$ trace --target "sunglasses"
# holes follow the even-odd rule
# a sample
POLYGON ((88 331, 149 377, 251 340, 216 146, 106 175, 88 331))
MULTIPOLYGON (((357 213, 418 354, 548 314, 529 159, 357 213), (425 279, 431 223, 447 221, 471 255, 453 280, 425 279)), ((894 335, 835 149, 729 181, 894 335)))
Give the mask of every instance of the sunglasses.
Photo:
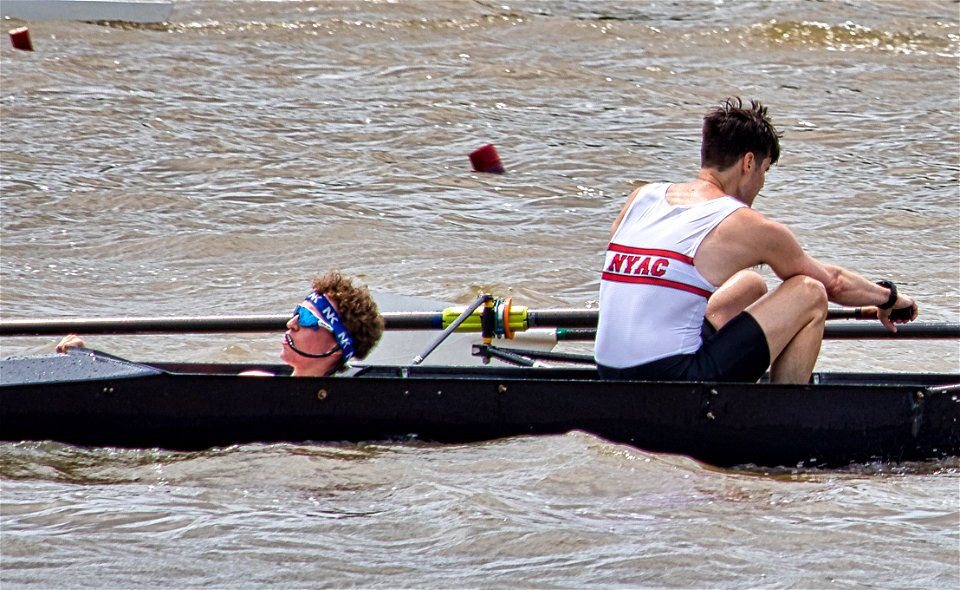
MULTIPOLYGON (((292 315, 298 318, 297 320, 298 324, 301 328, 308 328, 316 330, 323 328, 335 335, 333 328, 325 321, 316 315, 308 308, 299 304, 294 310, 292 315)), ((339 343, 327 352, 318 354, 304 351, 297 347, 291 337, 287 336, 287 344, 293 351, 302 356, 309 358, 326 358, 336 353, 341 347, 339 343)))
POLYGON ((316 329, 322 328, 334 334, 334 328, 327 322, 321 318, 315 315, 313 311, 306 307, 301 305, 297 305, 293 312, 292 316, 298 316, 298 324, 300 327, 316 329))
POLYGON ((294 310, 292 315, 298 317, 298 325, 305 328, 318 329, 322 328, 328 330, 334 337, 338 344, 328 352, 321 354, 312 354, 299 350, 291 345, 292 349, 300 355, 311 358, 323 358, 333 354, 341 349, 344 363, 350 360, 354 355, 354 346, 352 340, 343 324, 342 320, 336 310, 325 296, 314 292, 308 294, 305 300, 313 304, 318 309, 322 311, 320 317, 309 308, 299 304, 294 310))

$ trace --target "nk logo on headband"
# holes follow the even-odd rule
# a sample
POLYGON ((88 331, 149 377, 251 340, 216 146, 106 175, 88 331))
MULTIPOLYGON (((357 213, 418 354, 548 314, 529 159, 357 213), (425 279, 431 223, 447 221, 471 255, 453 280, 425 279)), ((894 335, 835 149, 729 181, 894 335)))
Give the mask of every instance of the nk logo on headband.
POLYGON ((332 333, 341 347, 344 363, 355 355, 352 339, 346 329, 338 313, 331 303, 324 295, 313 292, 307 295, 307 299, 314 304, 332 328, 332 333))

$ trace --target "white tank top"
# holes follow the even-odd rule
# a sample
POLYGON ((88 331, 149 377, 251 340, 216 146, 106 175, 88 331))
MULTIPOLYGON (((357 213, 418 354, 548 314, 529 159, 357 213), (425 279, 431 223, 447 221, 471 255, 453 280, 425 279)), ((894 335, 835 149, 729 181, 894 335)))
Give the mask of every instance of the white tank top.
POLYGON ((701 331, 708 297, 717 289, 694 268, 694 258, 703 239, 730 214, 746 205, 733 197, 728 196, 689 206, 672 206, 665 200, 669 183, 657 183, 643 187, 626 213, 607 250, 600 285, 598 330, 595 343, 595 356, 598 363, 615 368, 626 368, 678 354, 693 353, 702 346, 701 331))

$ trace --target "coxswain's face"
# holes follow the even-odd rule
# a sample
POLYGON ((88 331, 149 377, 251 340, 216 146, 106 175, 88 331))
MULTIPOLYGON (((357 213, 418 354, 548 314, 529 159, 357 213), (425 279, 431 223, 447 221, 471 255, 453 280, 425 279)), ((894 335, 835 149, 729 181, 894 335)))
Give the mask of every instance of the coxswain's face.
POLYGON ((315 319, 321 317, 319 310, 308 300, 303 300, 288 321, 283 343, 280 358, 294 369, 293 375, 325 375, 338 364, 341 355, 337 340, 331 332, 323 323, 317 324, 315 319), (314 324, 310 327, 301 325, 301 315, 312 314, 313 317, 304 317, 304 324, 314 324), (320 358, 314 358, 302 355, 303 352, 312 355, 324 355, 320 358))

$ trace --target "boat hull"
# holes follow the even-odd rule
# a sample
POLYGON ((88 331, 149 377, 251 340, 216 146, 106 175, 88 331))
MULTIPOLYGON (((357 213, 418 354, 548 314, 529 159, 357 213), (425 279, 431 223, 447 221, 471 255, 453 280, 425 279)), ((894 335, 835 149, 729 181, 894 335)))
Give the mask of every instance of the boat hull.
MULTIPOLYGON (((740 464, 834 466, 853 462, 922 460, 960 454, 960 405, 956 388, 936 388, 931 385, 960 381, 957 375, 935 375, 893 376, 822 375, 823 383, 807 385, 603 382, 589 369, 370 367, 355 375, 324 378, 240 377, 214 365, 170 365, 178 373, 117 363, 124 371, 68 380, 5 382, 0 388, 0 437, 4 440, 54 440, 81 445, 197 449, 251 442, 356 441, 412 438, 449 443, 481 441, 516 435, 559 434, 578 429, 649 451, 683 454, 721 467, 740 464)), ((44 375, 63 374, 63 354, 42 366, 44 375)), ((102 365, 110 360, 92 356, 102 365)))

